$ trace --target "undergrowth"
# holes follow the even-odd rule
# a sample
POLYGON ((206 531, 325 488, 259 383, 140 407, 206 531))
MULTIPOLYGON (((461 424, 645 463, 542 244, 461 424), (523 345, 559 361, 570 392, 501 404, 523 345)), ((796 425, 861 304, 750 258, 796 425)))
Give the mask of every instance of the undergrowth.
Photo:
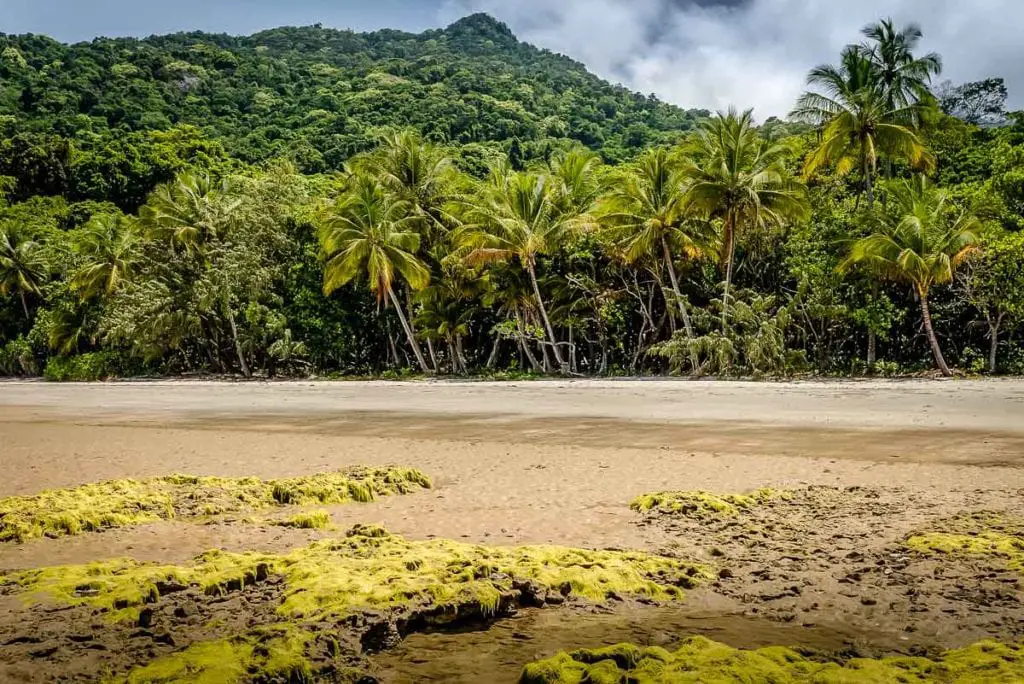
POLYGON ((33 496, 17 496, 0 499, 0 542, 19 542, 38 537, 56 537, 144 523, 164 519, 215 515, 285 505, 324 505, 371 501, 379 496, 402 493, 432 486, 430 479, 419 470, 393 467, 371 468, 360 467, 335 472, 272 480, 176 475, 139 480, 125 479, 85 485, 73 488, 49 490, 33 496))
POLYGON ((769 647, 756 650, 740 650, 700 637, 690 637, 674 653, 658 647, 643 648, 628 643, 605 648, 560 653, 552 658, 527 665, 522 673, 519 684, 597 684, 627 682, 638 684, 717 684, 774 682, 781 684, 874 684, 940 682, 947 684, 970 684, 1024 681, 1024 646, 1013 646, 986 641, 961 649, 949 651, 939 661, 918 657, 894 657, 878 659, 855 658, 842 663, 812 661, 787 648, 769 647))

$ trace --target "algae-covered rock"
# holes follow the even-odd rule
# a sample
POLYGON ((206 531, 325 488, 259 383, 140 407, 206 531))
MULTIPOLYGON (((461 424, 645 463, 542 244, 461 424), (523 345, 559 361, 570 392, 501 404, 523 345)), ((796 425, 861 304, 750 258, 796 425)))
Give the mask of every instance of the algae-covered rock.
POLYGON ((990 513, 976 513, 955 518, 942 525, 945 529, 933 531, 923 531, 909 536, 905 542, 908 549, 920 553, 935 556, 951 556, 995 561, 1004 565, 1009 570, 1024 573, 1024 521, 1006 518, 990 513))
POLYGON ((789 492, 763 488, 749 494, 716 494, 705 491, 670 491, 640 495, 630 503, 631 509, 641 512, 650 512, 669 515, 678 515, 698 519, 710 519, 736 516, 742 511, 775 499, 788 500, 789 492))
POLYGON ((388 467, 372 468, 356 467, 341 471, 273 480, 176 475, 140 480, 116 480, 66 489, 49 490, 33 496, 17 496, 0 499, 0 542, 19 542, 38 537, 54 537, 128 526, 165 519, 215 515, 287 505, 323 505, 373 501, 378 496, 408 493, 417 489, 432 487, 429 477, 415 469, 388 467))
POLYGON ((876 659, 855 658, 842 663, 811 660, 787 648, 771 647, 754 650, 737 649, 700 637, 690 637, 673 653, 657 647, 643 648, 629 644, 565 653, 526 665, 519 680, 521 684, 635 683, 640 684, 762 684, 885 684, 922 682, 952 684, 1006 683, 1024 681, 1024 645, 1013 646, 987 641, 969 647, 948 652, 938 660, 904 656, 876 659))

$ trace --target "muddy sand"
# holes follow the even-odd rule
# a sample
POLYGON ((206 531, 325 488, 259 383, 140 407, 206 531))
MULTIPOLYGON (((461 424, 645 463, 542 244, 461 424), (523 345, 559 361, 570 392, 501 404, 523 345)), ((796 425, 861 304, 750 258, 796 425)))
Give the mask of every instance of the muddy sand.
MULTIPOLYGON (((523 663, 562 650, 626 641, 669 645, 696 633, 745 649, 775 644, 854 654, 929 653, 990 637, 1012 642, 1024 637, 1024 595, 1018 575, 982 561, 939 562, 909 554, 902 543, 914 531, 937 529, 964 514, 984 511, 1010 518, 1024 516, 1024 381, 727 383, 659 381, 554 381, 522 383, 251 383, 158 382, 69 385, 0 382, 0 497, 119 478, 144 478, 178 473, 275 478, 310 474, 355 465, 399 464, 420 469, 435 478, 433 490, 363 504, 326 507, 339 531, 361 522, 377 523, 410 540, 447 539, 493 545, 550 543, 595 549, 633 549, 678 555, 713 566, 720 576, 670 606, 618 605, 525 609, 493 625, 412 633, 401 644, 372 657, 371 670, 381 681, 514 681, 523 663), (641 514, 628 508, 632 498, 667 489, 745 492, 764 487, 795 492, 794 497, 727 522, 641 514)), ((169 520, 97 533, 0 545, 0 572, 124 557, 179 564, 206 550, 283 552, 340 532, 284 528, 227 518, 202 524, 169 520)), ((59 680, 62 667, 86 677, 107 656, 97 656, 144 636, 67 633, 68 614, 42 612, 9 595, 0 598, 0 675, 59 680)), ((155 642, 145 653, 158 656, 181 646, 155 642)))

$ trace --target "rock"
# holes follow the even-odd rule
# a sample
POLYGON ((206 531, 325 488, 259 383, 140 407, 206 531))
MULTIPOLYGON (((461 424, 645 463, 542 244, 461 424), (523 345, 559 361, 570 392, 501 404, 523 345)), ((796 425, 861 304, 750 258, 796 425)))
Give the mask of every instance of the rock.
POLYGON ((167 581, 157 581, 155 584, 157 591, 160 596, 164 596, 189 589, 189 585, 184 584, 171 580, 167 581))
POLYGON ((174 613, 175 617, 180 618, 187 618, 195 615, 198 611, 198 607, 194 601, 184 601, 175 608, 174 613))
POLYGON ((732 570, 728 568, 722 568, 718 573, 718 577, 721 579, 729 579, 734 577, 734 574, 732 570))
POLYGON ((386 650, 395 647, 403 640, 396 623, 393 619, 387 619, 373 625, 363 634, 360 641, 364 651, 369 652, 376 652, 386 650))
POLYGON ((565 601, 565 597, 559 593, 549 592, 545 598, 545 602, 550 605, 562 605, 565 601))
POLYGON ((58 642, 51 640, 41 644, 28 651, 29 655, 34 658, 46 658, 52 655, 59 650, 60 646, 58 642))
POLYGON ((161 632, 153 636, 153 642, 165 644, 172 647, 176 645, 175 641, 171 634, 167 632, 161 632))
POLYGON ((513 589, 520 592, 519 603, 524 606, 542 607, 545 603, 548 592, 546 588, 538 582, 534 580, 517 581, 517 580, 513 582, 513 589))
POLYGON ((860 600, 861 604, 867 606, 873 606, 877 604, 877 600, 873 598, 867 597, 862 597, 860 600))
POLYGON ((148 628, 152 625, 154 612, 152 608, 147 607, 142 609, 140 612, 137 624, 142 628, 148 628))

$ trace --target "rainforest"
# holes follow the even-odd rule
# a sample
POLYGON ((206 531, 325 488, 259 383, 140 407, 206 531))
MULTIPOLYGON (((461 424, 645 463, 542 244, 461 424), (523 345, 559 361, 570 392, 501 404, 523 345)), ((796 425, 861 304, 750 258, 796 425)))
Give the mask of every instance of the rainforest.
POLYGON ((0 35, 0 374, 70 380, 171 375, 371 377, 582 375, 793 376, 1024 373, 1024 113, 1006 111, 1007 87, 999 77, 959 85, 942 80, 943 57, 920 50, 921 29, 883 19, 866 27, 830 64, 808 67, 807 89, 786 118, 760 119, 740 102, 724 111, 686 110, 603 81, 567 57, 520 42, 503 23, 481 13, 418 35, 391 30, 358 33, 315 26, 276 29, 242 37, 194 32, 140 39, 99 39, 70 46, 40 35, 0 35))

